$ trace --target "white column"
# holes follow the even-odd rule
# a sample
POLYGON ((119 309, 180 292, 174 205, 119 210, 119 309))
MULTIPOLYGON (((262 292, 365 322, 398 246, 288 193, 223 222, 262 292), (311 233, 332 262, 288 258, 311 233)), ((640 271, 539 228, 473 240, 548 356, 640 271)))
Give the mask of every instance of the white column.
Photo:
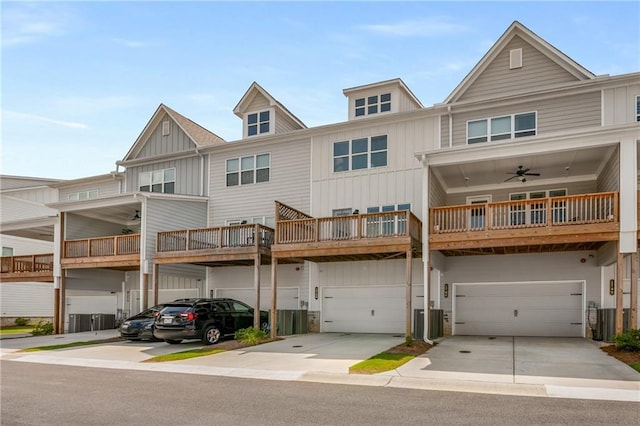
POLYGON ((429 232, 429 200, 430 168, 426 156, 422 156, 423 169, 422 188, 422 213, 421 217, 422 223, 422 238, 423 282, 424 288, 423 292, 424 296, 424 329, 423 340, 428 343, 431 343, 428 334, 429 330, 430 302, 430 283, 431 273, 430 269, 429 232))
POLYGON ((620 231, 620 253, 637 253, 637 196, 638 192, 637 176, 638 172, 637 155, 637 143, 635 138, 627 137, 620 141, 620 155, 619 180, 620 184, 619 199, 620 231))

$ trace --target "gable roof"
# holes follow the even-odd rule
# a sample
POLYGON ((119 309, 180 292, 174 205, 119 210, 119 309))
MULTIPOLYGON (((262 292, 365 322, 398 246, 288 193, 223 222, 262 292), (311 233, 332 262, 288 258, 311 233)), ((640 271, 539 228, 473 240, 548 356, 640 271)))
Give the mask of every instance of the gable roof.
POLYGON ((482 73, 503 50, 514 37, 519 36, 528 43, 577 79, 582 81, 586 80, 595 79, 595 75, 537 35, 518 21, 514 21, 498 40, 467 75, 463 80, 445 100, 444 103, 456 102, 464 93, 478 78, 482 73))
POLYGON ((134 158, 140 152, 150 135, 160 123, 164 112, 168 115, 193 142, 197 147, 201 147, 222 144, 224 144, 226 141, 210 131, 161 103, 158 107, 145 127, 123 159, 125 161, 134 158))
POLYGON ((255 97, 260 94, 268 100, 270 106, 277 108, 302 128, 308 128, 305 124, 263 88, 258 83, 254 81, 250 86, 233 110, 234 114, 241 118, 242 118, 248 107, 255 97))

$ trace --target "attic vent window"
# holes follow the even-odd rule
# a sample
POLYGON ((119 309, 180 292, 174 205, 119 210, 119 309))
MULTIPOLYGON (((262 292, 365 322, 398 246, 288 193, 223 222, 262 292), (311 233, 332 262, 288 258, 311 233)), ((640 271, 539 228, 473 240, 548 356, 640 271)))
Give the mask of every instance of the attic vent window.
POLYGON ((510 50, 510 69, 513 69, 522 68, 522 48, 518 48, 520 49, 516 49, 510 50))
POLYGON ((386 93, 384 94, 371 96, 364 98, 359 98, 355 99, 355 116, 358 117, 373 114, 391 111, 391 93, 386 93))
POLYGON ((162 123, 162 136, 166 136, 170 135, 170 122, 167 120, 162 123))

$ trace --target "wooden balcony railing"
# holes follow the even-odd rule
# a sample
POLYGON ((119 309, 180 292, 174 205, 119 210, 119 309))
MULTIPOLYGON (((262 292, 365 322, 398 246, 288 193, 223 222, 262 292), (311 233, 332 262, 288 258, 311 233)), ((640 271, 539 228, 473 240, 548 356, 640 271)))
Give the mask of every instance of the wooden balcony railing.
POLYGON ((495 230, 501 230, 544 227, 555 227, 616 222, 619 220, 617 192, 588 194, 492 203, 440 207, 430 208, 430 234, 440 234, 495 230))
POLYGON ((247 247, 252 246, 269 248, 273 244, 274 229, 258 224, 247 224, 245 225, 235 225, 223 227, 181 230, 164 232, 159 232, 157 236, 157 243, 156 248, 157 252, 171 252, 227 248, 247 247))
POLYGON ((63 254, 64 258, 84 258, 127 255, 136 254, 140 254, 140 234, 123 235, 73 240, 65 240, 64 245, 63 254))
POLYGON ((421 221, 409 211, 394 211, 390 212, 375 213, 319 218, 312 218, 278 221, 277 228, 276 244, 290 244, 314 242, 355 240, 390 237, 408 236, 417 241, 421 240, 421 221))
POLYGON ((47 254, 26 255, 18 256, 2 256, 0 262, 0 273, 23 273, 46 272, 53 272, 53 256, 52 252, 47 254))

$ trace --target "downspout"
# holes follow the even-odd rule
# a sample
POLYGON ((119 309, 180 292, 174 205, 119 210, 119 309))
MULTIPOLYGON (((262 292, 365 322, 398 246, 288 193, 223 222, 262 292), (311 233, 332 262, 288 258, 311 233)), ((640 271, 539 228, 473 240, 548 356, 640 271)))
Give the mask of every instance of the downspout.
POLYGON ((421 160, 423 167, 423 178, 422 197, 423 201, 422 218, 422 239, 423 245, 422 249, 423 255, 423 284, 424 304, 423 309, 425 313, 424 318, 423 340, 428 343, 433 345, 433 341, 429 340, 430 306, 430 269, 429 236, 429 177, 430 171, 427 157, 423 153, 421 160))
POLYGON ((146 259, 147 251, 147 203, 148 197, 141 193, 134 193, 134 199, 141 200, 141 213, 140 244, 140 269, 139 278, 140 300, 139 308, 141 313, 146 309, 145 302, 148 298, 148 288, 145 287, 145 275, 149 274, 151 269, 148 260, 146 259))

